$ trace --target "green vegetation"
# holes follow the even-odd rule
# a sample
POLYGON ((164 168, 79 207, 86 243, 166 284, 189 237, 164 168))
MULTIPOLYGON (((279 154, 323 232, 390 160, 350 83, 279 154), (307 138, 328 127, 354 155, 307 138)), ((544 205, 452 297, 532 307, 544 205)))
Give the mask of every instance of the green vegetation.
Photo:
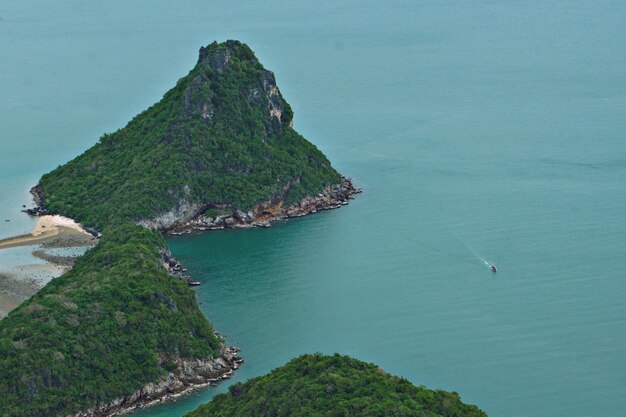
POLYGON ((101 138, 100 142, 80 156, 44 176, 40 182, 45 207, 54 213, 62 213, 86 225, 101 228, 118 221, 148 219, 186 204, 208 207, 224 205, 246 211, 263 200, 278 199, 293 202, 318 193, 327 185, 341 182, 341 178, 321 152, 291 128, 292 112, 276 86, 273 74, 263 68, 247 45, 233 40, 220 44, 215 43, 201 49, 198 64, 154 105, 137 116, 122 129, 101 138))
MULTIPOLYGON (((158 233, 133 225, 133 221, 151 219, 170 210, 185 212, 207 208, 212 216, 225 210, 248 210, 264 200, 294 202, 342 180, 323 154, 291 128, 292 111, 277 89, 272 72, 265 71, 246 45, 231 41, 201 49, 198 64, 162 100, 133 119, 126 127, 101 139, 99 143, 74 160, 44 176, 39 183, 39 196, 48 210, 71 217, 84 224, 104 230, 100 243, 80 258, 71 271, 54 280, 0 322, 0 417, 53 416, 79 412, 130 394, 176 369, 178 359, 217 357, 220 342, 198 308, 193 292, 182 282, 170 276, 162 266, 165 243, 158 233)), ((476 417, 486 415, 476 407, 462 404, 457 394, 415 387, 406 380, 388 375, 375 366, 342 356, 304 355, 265 376, 231 386, 229 394, 222 394, 187 416, 423 416, 476 417)))
POLYGON ((255 378, 243 384, 239 383, 230 387, 230 393, 218 395, 210 402, 187 414, 186 417, 289 417, 321 416, 328 417, 383 417, 387 416, 436 417, 483 417, 487 415, 475 406, 463 404, 457 394, 439 390, 435 391, 413 385, 405 379, 389 375, 375 365, 362 362, 346 356, 324 356, 317 354, 302 356, 262 377, 255 378))
POLYGON ((161 254, 166 245, 159 234, 128 223, 106 231, 100 243, 79 259, 71 271, 53 280, 39 292, 0 321, 0 416, 16 416, 66 415, 131 393, 149 382, 155 382, 169 370, 176 356, 187 358, 216 357, 219 351, 219 344, 211 326, 198 309, 193 292, 182 282, 170 276, 161 265, 161 254))

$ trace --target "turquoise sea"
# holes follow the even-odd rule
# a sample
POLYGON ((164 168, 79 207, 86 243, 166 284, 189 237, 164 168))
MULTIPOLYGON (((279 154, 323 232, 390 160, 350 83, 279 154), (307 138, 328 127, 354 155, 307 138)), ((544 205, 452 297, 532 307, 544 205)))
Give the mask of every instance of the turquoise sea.
MULTIPOLYGON (((202 284, 196 291, 202 310, 231 343, 240 347, 246 362, 233 381, 261 375, 304 352, 339 352, 372 362, 417 384, 459 392, 464 401, 477 404, 493 417, 623 416, 626 387, 626 39, 626 3, 613 1, 315 1, 214 2, 112 1, 104 5, 75 0, 50 3, 30 1, 0 2, 0 238, 30 230, 33 222, 18 211, 30 200, 26 190, 44 173, 89 148, 103 133, 114 131, 155 101, 196 63, 198 48, 215 40, 239 39, 249 44, 266 67, 276 72, 278 84, 295 111, 295 128, 325 152, 337 168, 365 190, 348 207, 261 229, 227 231, 169 239, 170 247, 202 284), (499 264, 498 274, 491 273, 480 258, 499 264)), ((177 402, 135 414, 142 417, 179 416, 227 388, 223 385, 177 402)))

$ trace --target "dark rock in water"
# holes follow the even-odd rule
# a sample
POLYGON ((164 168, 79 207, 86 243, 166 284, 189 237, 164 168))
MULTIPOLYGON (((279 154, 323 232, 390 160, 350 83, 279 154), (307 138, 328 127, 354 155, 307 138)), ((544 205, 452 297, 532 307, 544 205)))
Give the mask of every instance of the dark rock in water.
POLYGON ((31 187, 30 193, 34 196, 33 197, 35 204, 35 208, 26 208, 25 209, 26 205, 22 205, 23 209, 22 212, 26 213, 31 216, 41 216, 45 215, 50 214, 48 210, 44 207, 43 201, 44 202, 45 197, 43 192, 39 186, 31 187))

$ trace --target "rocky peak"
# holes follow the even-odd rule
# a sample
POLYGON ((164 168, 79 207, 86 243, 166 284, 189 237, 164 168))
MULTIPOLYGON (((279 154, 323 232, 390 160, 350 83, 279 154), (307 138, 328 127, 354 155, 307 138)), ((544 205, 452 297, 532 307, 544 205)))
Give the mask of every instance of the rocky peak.
POLYGON ((205 47, 200 48, 198 62, 200 69, 189 83, 183 94, 183 102, 185 113, 189 115, 199 115, 203 120, 210 121, 216 117, 220 107, 214 100, 214 93, 211 84, 222 77, 229 77, 231 84, 233 79, 227 71, 230 66, 254 76, 249 78, 258 80, 246 86, 241 86, 249 104, 266 108, 268 117, 266 125, 269 132, 276 129, 280 130, 283 125, 292 126, 292 115, 290 107, 285 103, 277 86, 274 74, 260 66, 258 60, 248 46, 236 40, 229 40, 221 44, 214 42, 205 47))
POLYGON ((229 64, 233 56, 236 55, 241 59, 251 60, 254 64, 258 62, 247 46, 236 40, 228 40, 220 45, 215 41, 206 47, 200 47, 198 64, 202 66, 208 66, 214 69, 219 74, 223 74, 224 70, 229 64))

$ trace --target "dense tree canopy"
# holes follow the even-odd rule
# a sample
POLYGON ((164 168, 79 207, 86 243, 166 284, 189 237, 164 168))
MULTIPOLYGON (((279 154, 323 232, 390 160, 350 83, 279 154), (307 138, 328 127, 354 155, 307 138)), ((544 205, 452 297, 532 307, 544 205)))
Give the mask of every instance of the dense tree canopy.
POLYGON ((160 234, 131 224, 126 224, 105 231, 104 237, 98 245, 79 258, 71 271, 53 280, 40 291, 0 321, 0 416, 27 416, 64 415, 132 393, 148 382, 154 382, 167 373, 172 364, 168 361, 174 354, 186 358, 204 358, 218 355, 220 341, 214 336, 212 327, 198 309, 193 292, 181 281, 170 276, 161 264, 161 252, 165 246, 160 234))
POLYGON ((316 354, 301 356, 266 375, 230 387, 230 393, 218 395, 210 402, 187 414, 186 417, 368 417, 486 417, 485 413, 475 406, 463 404, 457 394, 439 390, 435 391, 413 385, 405 379, 389 375, 375 365, 362 362, 346 356, 325 356, 316 354))
POLYGON ((291 202, 319 192, 327 185, 339 183, 342 179, 320 151, 291 128, 292 111, 276 86, 273 74, 263 68, 247 45, 233 40, 220 44, 215 43, 201 49, 198 64, 154 105, 137 116, 122 129, 102 137, 96 145, 78 157, 44 176, 40 182, 46 209, 69 216, 84 224, 101 228, 113 221, 146 219, 185 204, 196 204, 202 206, 222 205, 247 210, 262 201, 279 198, 291 202))

